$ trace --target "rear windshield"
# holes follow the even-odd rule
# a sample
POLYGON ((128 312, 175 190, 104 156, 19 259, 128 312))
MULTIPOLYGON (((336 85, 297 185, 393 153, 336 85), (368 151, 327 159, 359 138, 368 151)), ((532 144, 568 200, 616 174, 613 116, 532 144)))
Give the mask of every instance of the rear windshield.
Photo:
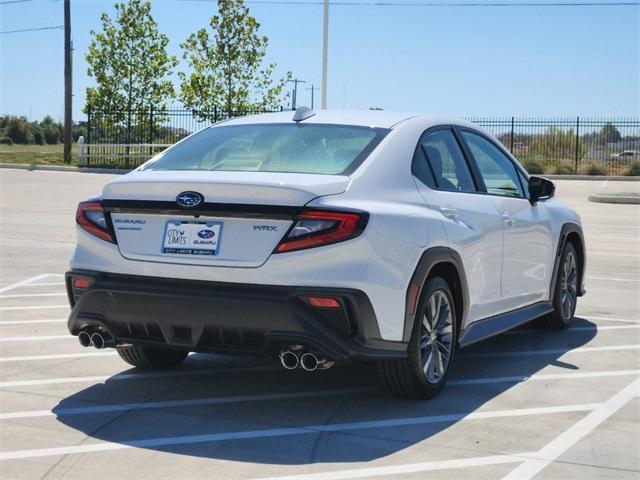
POLYGON ((349 174, 359 165, 380 141, 388 131, 384 129, 356 126, 313 124, 257 124, 212 127, 197 133, 163 153, 155 160, 145 166, 144 170, 246 171, 278 172, 324 174, 349 174))

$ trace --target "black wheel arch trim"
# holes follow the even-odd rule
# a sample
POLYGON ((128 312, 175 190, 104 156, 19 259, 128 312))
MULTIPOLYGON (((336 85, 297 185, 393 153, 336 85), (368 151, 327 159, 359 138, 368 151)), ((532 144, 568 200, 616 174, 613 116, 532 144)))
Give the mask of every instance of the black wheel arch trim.
POLYGON ((576 247, 579 263, 578 276, 579 274, 578 283, 579 287, 577 292, 578 296, 583 296, 586 292, 584 284, 584 274, 586 267, 586 251, 583 232, 581 226, 572 222, 568 222, 563 225, 559 236, 558 246, 555 254, 553 271, 549 291, 549 298, 551 303, 554 300, 555 288, 560 265, 559 264, 562 252, 569 236, 578 236, 579 243, 576 247))
POLYGON ((458 279, 458 285, 449 285, 453 290, 460 289, 461 299, 454 299, 454 304, 458 300, 462 307, 459 312, 455 311, 459 327, 466 315, 469 304, 469 293, 464 269, 462 260, 459 254, 454 250, 448 247, 439 246, 430 248, 423 252, 407 288, 406 294, 405 315, 403 331, 403 342, 408 343, 411 337, 416 313, 411 311, 412 293, 416 288, 418 288, 416 306, 423 293, 426 280, 437 265, 445 263, 451 265, 455 268, 458 279))

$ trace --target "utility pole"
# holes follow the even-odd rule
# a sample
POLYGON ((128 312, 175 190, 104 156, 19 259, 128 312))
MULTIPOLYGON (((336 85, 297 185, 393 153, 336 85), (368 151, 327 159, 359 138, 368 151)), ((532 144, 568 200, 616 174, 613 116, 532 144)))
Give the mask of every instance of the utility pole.
POLYGON ((63 135, 64 145, 64 163, 67 164, 71 163, 72 133, 72 58, 71 35, 70 0, 64 0, 64 92, 64 131, 63 135))
POLYGON ((298 84, 301 83, 306 83, 306 81, 295 78, 296 79, 288 80, 288 82, 294 83, 294 87, 292 99, 292 109, 295 110, 297 105, 297 94, 298 84))
POLYGON ((327 75, 328 53, 328 39, 329 17, 329 0, 324 0, 323 5, 323 43, 322 66, 322 81, 321 104, 322 109, 327 109, 327 75))
POLYGON ((318 87, 314 87, 313 83, 312 85, 311 83, 311 87, 306 89, 311 91, 311 109, 314 109, 314 91, 320 90, 320 88, 318 87))

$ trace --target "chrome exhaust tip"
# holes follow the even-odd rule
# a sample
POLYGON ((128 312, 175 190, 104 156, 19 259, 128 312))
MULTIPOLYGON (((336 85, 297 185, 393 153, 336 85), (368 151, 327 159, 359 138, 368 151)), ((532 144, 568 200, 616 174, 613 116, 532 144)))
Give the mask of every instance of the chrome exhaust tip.
POLYGON ((299 364, 299 359, 296 354, 289 350, 282 350, 279 355, 280 360, 283 367, 288 370, 293 370, 297 368, 299 364))
POLYGON ((86 347, 87 347, 91 346, 92 342, 91 341, 91 336, 85 331, 80 331, 78 335, 78 340, 81 346, 86 347))
POLYGON ((92 346, 97 349, 101 349, 105 348, 106 341, 102 334, 97 332, 93 333, 90 337, 90 341, 92 346))
POLYGON ((314 371, 318 368, 319 360, 314 354, 310 353, 304 353, 300 359, 300 365, 304 370, 309 372, 314 371))

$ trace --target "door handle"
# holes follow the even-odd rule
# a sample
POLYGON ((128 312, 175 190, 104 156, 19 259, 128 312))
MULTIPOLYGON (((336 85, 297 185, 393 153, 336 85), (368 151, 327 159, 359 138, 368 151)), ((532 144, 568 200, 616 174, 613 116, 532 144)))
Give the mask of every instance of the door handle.
POLYGON ((449 219, 457 219, 458 215, 458 211, 456 209, 447 207, 440 207, 440 211, 442 215, 449 219))
POLYGON ((514 225, 515 221, 514 217, 509 214, 510 213, 505 212, 501 215, 502 221, 503 219, 504 224, 510 227, 514 225))

